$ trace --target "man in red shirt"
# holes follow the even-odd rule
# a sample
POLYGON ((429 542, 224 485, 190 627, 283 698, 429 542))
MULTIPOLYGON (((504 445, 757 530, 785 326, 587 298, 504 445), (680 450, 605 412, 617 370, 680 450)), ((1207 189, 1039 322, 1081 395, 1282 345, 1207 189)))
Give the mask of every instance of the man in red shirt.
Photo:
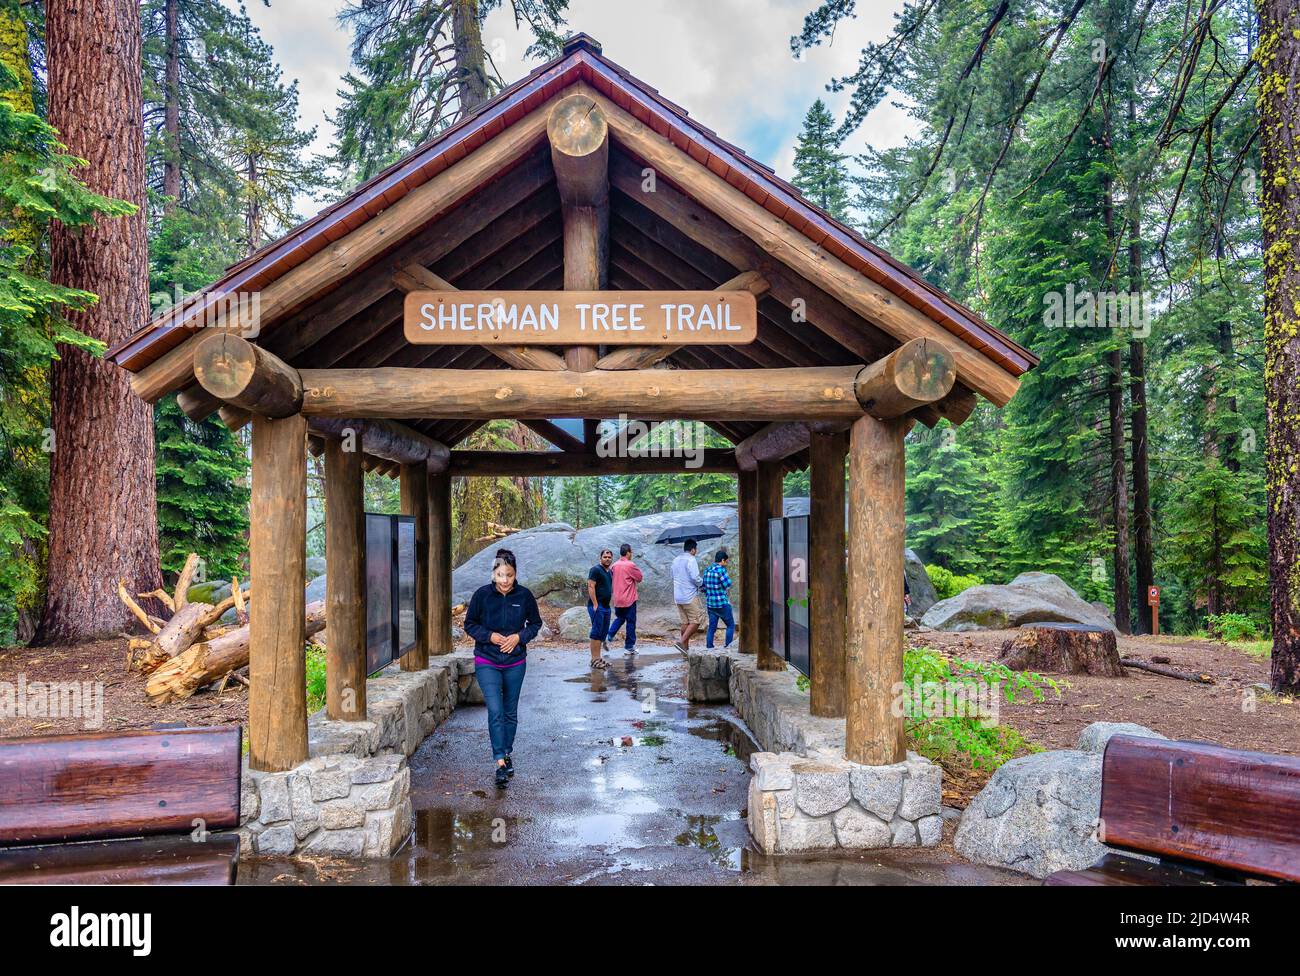
POLYGON ((609 568, 613 579, 613 589, 612 602, 614 619, 606 640, 606 651, 608 651, 608 640, 613 639, 622 625, 626 623, 624 648, 626 653, 635 652, 636 634, 637 584, 643 580, 642 572, 632 559, 632 547, 625 543, 620 546, 620 558, 609 568))

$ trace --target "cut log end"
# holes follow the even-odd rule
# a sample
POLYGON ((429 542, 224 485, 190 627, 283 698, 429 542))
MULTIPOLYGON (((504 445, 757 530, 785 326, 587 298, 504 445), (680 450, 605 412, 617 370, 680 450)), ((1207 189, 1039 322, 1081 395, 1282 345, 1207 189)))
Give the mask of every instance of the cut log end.
POLYGON ((554 106, 547 120, 547 135, 553 151, 571 157, 585 157, 608 149, 608 122, 604 112, 590 96, 583 94, 574 94, 563 99, 554 106))
POLYGON ((282 417, 297 413, 302 403, 302 386, 297 371, 261 348, 234 334, 215 332, 198 340, 194 350, 194 374, 205 391, 230 405, 270 417, 282 417))

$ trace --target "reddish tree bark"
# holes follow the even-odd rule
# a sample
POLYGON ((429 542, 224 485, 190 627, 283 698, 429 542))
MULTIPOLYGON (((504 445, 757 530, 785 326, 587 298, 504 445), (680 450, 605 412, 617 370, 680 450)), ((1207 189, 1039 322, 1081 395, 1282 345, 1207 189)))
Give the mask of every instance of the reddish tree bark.
MULTIPOLYGON (((138 592, 159 587, 152 408, 132 394, 125 371, 81 351, 64 348, 50 371, 54 449, 51 458, 49 560, 45 611, 37 639, 42 642, 71 641, 117 632, 130 624, 130 614, 115 595, 119 577, 138 592)), ((69 317, 79 329, 112 345, 146 322, 149 313, 144 191, 140 26, 136 0, 47 0, 49 116, 71 153, 90 163, 79 174, 92 190, 142 206, 134 216, 102 220, 75 235, 56 224, 51 233, 51 280, 97 293, 98 305, 69 317)))
POLYGON ((1267 406, 1267 472, 1271 607, 1274 641, 1271 672, 1272 686, 1279 691, 1300 692, 1300 478, 1296 472, 1296 458, 1300 456, 1300 177, 1300 33, 1300 11, 1293 0, 1259 0, 1260 40, 1257 52, 1260 74, 1259 114, 1262 174, 1260 199, 1265 260, 1265 375, 1267 406))

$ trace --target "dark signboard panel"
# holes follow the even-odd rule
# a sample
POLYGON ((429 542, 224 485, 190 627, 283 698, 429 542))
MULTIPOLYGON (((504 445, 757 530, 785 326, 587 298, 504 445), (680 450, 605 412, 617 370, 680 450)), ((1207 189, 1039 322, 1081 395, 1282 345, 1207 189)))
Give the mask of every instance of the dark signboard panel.
POLYGON ((397 517, 396 528, 397 637, 398 655, 404 654, 416 644, 417 625, 415 599, 416 545, 414 517, 397 517))
POLYGON ((366 513, 366 565, 367 673, 372 675, 415 646, 419 623, 415 610, 415 577, 416 559, 414 518, 409 516, 366 513))
POLYGON ((392 522, 390 516, 366 513, 366 522, 367 657, 366 673, 373 674, 393 660, 393 650, 391 580, 392 522))
POLYGON ((787 617, 786 658, 789 663, 806 676, 810 676, 808 574, 808 516, 793 516, 786 519, 787 617))
POLYGON ((788 659, 786 640, 786 557, 785 520, 781 518, 771 518, 768 523, 769 539, 769 565, 767 569, 770 579, 771 644, 773 653, 783 659, 788 659))

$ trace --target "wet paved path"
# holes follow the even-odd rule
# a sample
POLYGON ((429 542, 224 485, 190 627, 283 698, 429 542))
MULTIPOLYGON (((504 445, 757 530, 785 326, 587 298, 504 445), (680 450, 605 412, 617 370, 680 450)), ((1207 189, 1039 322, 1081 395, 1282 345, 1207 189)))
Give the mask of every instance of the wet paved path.
POLYGON ((415 840, 388 862, 263 860, 241 864, 239 883, 492 884, 998 883, 1002 873, 947 863, 927 852, 806 859, 768 859, 750 851, 743 811, 747 801, 749 736, 735 724, 731 708, 690 705, 683 700, 684 662, 674 650, 655 647, 629 660, 616 651, 607 672, 587 672, 585 647, 531 649, 520 709, 520 725, 515 744, 517 775, 504 792, 495 788, 483 706, 463 706, 425 741, 411 761, 415 840))

